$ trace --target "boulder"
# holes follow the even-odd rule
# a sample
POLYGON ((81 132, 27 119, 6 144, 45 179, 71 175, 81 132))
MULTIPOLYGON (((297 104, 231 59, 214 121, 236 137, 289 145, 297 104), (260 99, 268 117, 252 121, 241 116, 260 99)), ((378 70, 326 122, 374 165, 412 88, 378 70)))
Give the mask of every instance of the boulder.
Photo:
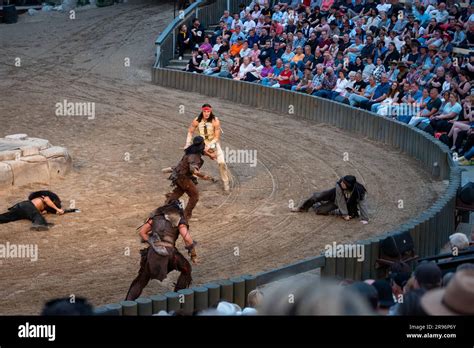
POLYGON ((21 150, 8 150, 6 151, 1 151, 0 154, 0 161, 15 160, 19 159, 20 158, 22 153, 21 150))
POLYGON ((43 161, 40 157, 45 158, 42 156, 31 156, 30 162, 26 161, 22 159, 18 161, 8 161, 2 162, 7 164, 11 167, 13 174, 13 185, 17 186, 21 186, 26 185, 33 183, 49 184, 50 180, 49 170, 48 163, 45 159, 43 161))
POLYGON ((28 137, 27 134, 11 134, 13 135, 9 135, 5 136, 5 139, 19 140, 23 140, 27 138, 28 137))
POLYGON ((7 188, 13 185, 13 175, 11 167, 7 164, 2 162, 0 162, 0 189, 7 188))
POLYGON ((28 146, 30 145, 22 147, 21 146, 22 155, 23 157, 28 156, 38 155, 40 151, 40 150, 38 147, 34 146, 28 146))

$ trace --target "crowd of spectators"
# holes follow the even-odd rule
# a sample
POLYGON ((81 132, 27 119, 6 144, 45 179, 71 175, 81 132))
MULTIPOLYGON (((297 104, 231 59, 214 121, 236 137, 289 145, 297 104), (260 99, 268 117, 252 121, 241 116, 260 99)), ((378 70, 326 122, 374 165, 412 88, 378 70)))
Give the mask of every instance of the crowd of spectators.
POLYGON ((268 0, 254 0, 249 6, 241 5, 238 13, 224 12, 217 27, 206 28, 195 18, 189 26, 183 24, 180 28, 177 41, 179 60, 190 49, 191 55, 185 71, 250 82, 305 93, 368 110, 383 116, 394 118, 430 133, 448 145, 458 156, 460 165, 474 164, 474 115, 472 111, 473 97, 471 92, 474 69, 474 55, 470 50, 474 44, 474 4, 465 4, 449 0, 417 0, 401 3, 397 0, 281 0, 277 3, 269 4, 268 0))

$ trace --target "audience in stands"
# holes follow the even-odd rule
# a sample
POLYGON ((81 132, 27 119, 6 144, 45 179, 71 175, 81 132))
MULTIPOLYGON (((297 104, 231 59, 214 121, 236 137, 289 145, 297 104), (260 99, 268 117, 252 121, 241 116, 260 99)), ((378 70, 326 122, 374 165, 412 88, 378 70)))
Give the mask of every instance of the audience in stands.
POLYGON ((241 6, 239 13, 224 12, 218 25, 208 37, 198 19, 193 20, 189 28, 183 25, 179 30, 177 42, 179 57, 183 57, 183 52, 192 48, 200 50, 189 60, 186 71, 236 79, 309 94, 366 109, 385 117, 389 117, 426 131, 447 144, 458 156, 460 165, 474 165, 474 155, 472 131, 474 123, 470 96, 474 71, 474 53, 470 50, 474 44, 474 5, 466 6, 440 0, 422 1, 401 4, 398 0, 340 0, 274 1, 272 7, 267 0, 255 0, 247 7, 241 6), (203 69, 202 58, 206 52, 211 58, 214 52, 218 53, 217 63, 212 59, 209 67, 203 69))

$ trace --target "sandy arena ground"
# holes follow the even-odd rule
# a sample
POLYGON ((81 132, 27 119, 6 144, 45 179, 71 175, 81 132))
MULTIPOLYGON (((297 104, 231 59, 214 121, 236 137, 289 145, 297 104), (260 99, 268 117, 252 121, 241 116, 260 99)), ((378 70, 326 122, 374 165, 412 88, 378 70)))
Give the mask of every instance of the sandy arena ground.
MULTIPOLYGON (((326 243, 356 241, 392 228, 429 207, 444 188, 443 183, 431 181, 415 161, 393 149, 329 127, 249 108, 243 105, 230 105, 224 101, 157 87, 149 83, 155 38, 172 18, 172 6, 168 4, 128 3, 105 8, 77 11, 75 20, 69 20, 66 14, 50 13, 34 16, 22 15, 18 24, 0 26, 0 137, 17 132, 48 139, 52 144, 68 147, 74 161, 74 173, 47 186, 38 185, 1 192, 0 211, 25 198, 31 190, 47 188, 57 192, 68 206, 72 199, 83 213, 48 217, 56 225, 48 232, 30 232, 28 220, 0 226, 0 243, 38 244, 40 260, 10 259, 0 260, 0 314, 38 314, 45 300, 60 296, 86 296, 97 306, 122 300, 138 270, 140 244, 135 230, 151 210, 163 202, 164 194, 171 188, 160 168, 176 164, 181 156, 188 125, 205 101, 211 103, 222 122, 224 132, 222 144, 224 148, 257 150, 258 164, 254 169, 247 164, 229 164, 234 177, 232 194, 224 195, 219 184, 200 182, 201 199, 193 214, 199 220, 191 223, 191 232, 199 244, 200 264, 193 268, 194 284, 247 273, 256 273, 319 254, 326 243), (298 203, 312 192, 330 187, 339 177, 349 173, 356 175, 368 187, 372 222, 364 227, 359 221, 344 222, 341 218, 289 213, 288 208, 290 200, 298 203), (76 102, 96 102, 96 116, 92 121, 85 117, 59 117, 55 115, 55 103, 65 100, 76 102), (21 67, 14 67, 16 57, 21 58, 21 67), (397 209, 399 199, 404 201, 404 209, 397 209), (123 66, 126 58, 130 58, 130 67, 123 66), (184 114, 179 114, 179 105, 184 105, 184 114), (342 161, 345 151, 350 161, 342 161)), ((143 293, 147 295, 169 291, 177 276, 175 271, 162 283, 153 280, 143 293)), ((207 161, 202 170, 218 175, 217 164, 207 161)), ((183 251, 181 240, 177 246, 183 251)))

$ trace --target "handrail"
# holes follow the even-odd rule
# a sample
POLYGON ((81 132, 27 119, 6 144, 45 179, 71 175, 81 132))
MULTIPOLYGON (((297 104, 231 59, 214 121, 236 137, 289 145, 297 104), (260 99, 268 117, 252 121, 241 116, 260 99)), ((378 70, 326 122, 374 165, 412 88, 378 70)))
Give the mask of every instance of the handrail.
POLYGON ((198 7, 207 0, 198 0, 188 7, 176 17, 174 19, 164 30, 158 37, 155 41, 156 50, 155 57, 156 55, 154 66, 156 68, 161 66, 162 58, 162 46, 168 38, 173 32, 182 22, 186 20, 187 17, 195 11, 197 12, 198 7))
POLYGON ((156 45, 161 45, 171 32, 172 30, 176 28, 179 23, 189 14, 196 9, 199 5, 205 1, 206 0, 197 0, 197 1, 188 7, 168 25, 164 30, 158 37, 155 42, 156 45))

